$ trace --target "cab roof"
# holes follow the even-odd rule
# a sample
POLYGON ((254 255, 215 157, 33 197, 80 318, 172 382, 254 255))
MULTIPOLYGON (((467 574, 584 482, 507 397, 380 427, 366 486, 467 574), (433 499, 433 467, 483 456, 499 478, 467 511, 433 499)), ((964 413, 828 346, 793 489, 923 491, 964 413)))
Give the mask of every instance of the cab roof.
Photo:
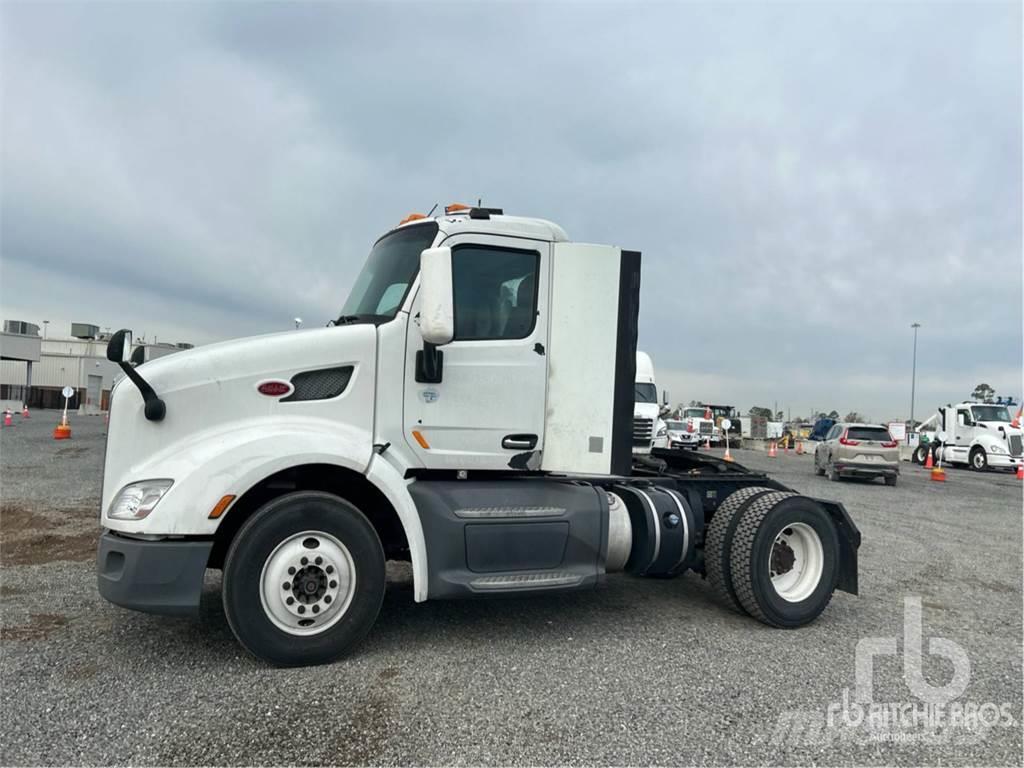
POLYGON ((569 238, 565 231, 558 225, 548 220, 537 218, 506 215, 502 213, 494 213, 494 209, 466 209, 455 212, 447 213, 432 217, 419 216, 405 219, 396 229, 415 226, 426 221, 433 221, 437 223, 439 230, 448 236, 469 232, 513 236, 552 242, 567 242, 569 238), (486 211, 486 217, 469 215, 471 210, 486 211))

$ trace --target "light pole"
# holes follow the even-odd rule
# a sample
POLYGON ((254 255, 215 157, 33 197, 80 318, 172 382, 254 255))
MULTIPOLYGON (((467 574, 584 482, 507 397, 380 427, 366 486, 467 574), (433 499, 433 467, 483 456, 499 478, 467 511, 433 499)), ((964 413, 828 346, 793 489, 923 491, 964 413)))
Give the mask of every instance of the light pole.
POLYGON ((50 321, 48 320, 43 320, 43 327, 44 325, 43 332, 43 339, 46 340, 47 336, 48 325, 50 321))
POLYGON ((914 417, 915 387, 916 389, 916 353, 918 330, 922 325, 914 321, 911 326, 914 331, 912 374, 912 384, 910 414, 910 429, 914 430, 915 426, 914 417))

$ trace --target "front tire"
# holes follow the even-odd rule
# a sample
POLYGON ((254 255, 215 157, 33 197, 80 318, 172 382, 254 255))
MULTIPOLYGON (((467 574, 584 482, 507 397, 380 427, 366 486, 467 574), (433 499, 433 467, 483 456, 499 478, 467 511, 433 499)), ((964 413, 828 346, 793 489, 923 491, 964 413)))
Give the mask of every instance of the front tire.
POLYGON ((336 660, 365 637, 377 618, 383 599, 385 584, 385 558, 379 538, 366 517, 352 503, 331 494, 305 491, 287 494, 265 504, 242 526, 232 543, 225 561, 222 598, 229 625, 241 644, 253 655, 279 666, 317 665, 336 660))
POLYGON ((750 615, 767 624, 781 628, 796 628, 811 622, 822 613, 830 601, 838 579, 839 541, 834 524, 822 506, 810 498, 772 493, 761 497, 745 509, 734 534, 730 565, 732 582, 738 600, 750 615))
POLYGON ((981 446, 976 446, 970 451, 969 459, 971 468, 976 471, 986 471, 988 468, 987 454, 981 446))

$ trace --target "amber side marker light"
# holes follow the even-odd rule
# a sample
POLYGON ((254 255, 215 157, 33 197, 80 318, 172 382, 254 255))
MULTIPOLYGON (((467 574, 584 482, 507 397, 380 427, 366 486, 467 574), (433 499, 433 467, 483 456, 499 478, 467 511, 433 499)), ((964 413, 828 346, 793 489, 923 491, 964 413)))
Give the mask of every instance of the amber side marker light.
POLYGON ((412 434, 420 446, 424 449, 429 450, 430 446, 422 434, 417 430, 412 430, 412 434))
POLYGON ((209 519, 218 519, 227 509, 236 497, 233 495, 226 495, 222 497, 211 511, 209 515, 209 519))

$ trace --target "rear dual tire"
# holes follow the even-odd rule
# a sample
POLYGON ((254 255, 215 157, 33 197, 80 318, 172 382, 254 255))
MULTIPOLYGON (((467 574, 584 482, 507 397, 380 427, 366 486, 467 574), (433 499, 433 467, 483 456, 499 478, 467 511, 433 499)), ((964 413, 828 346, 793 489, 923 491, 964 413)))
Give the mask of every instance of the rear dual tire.
POLYGON ((820 504, 806 497, 761 487, 753 487, 734 492, 717 509, 709 527, 705 543, 705 564, 708 581, 718 597, 729 606, 773 627, 794 628, 811 622, 824 611, 830 601, 838 579, 839 542, 834 523, 820 504))

